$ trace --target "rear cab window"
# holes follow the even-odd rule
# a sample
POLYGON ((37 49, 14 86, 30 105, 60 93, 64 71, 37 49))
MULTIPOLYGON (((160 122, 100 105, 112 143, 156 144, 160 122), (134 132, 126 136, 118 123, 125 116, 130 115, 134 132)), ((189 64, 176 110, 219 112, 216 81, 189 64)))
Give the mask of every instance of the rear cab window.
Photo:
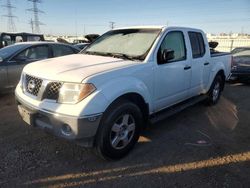
POLYGON ((201 33, 197 32, 188 32, 189 37, 191 45, 192 53, 192 57, 195 58, 199 58, 204 56, 205 52, 205 46, 203 37, 201 33))

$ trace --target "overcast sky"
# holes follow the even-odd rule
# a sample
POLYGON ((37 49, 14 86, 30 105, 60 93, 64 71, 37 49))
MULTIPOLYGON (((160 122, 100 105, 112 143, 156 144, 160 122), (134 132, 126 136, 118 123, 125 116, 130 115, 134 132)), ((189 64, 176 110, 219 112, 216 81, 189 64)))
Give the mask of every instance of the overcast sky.
MULTIPOLYGON (((42 0, 42 4, 38 7, 46 13, 39 15, 40 21, 44 23, 41 27, 41 32, 47 34, 53 34, 82 35, 85 33, 102 33, 109 30, 109 21, 115 21, 115 27, 120 27, 134 25, 158 25, 181 26, 195 27, 203 29, 206 33, 237 32, 250 33, 250 0, 168 0, 42 0)), ((31 32, 31 26, 27 23, 31 20, 32 14, 25 10, 32 7, 32 3, 25 0, 11 0, 12 4, 16 7, 13 11, 13 14, 18 17, 14 21, 18 32, 21 31, 31 32)), ((0 31, 7 31, 7 19, 1 15, 0 24, 0 31)), ((0 15, 7 14, 6 8, 0 7, 0 15)), ((6 0, 0 0, 0 4, 5 4, 6 0)))

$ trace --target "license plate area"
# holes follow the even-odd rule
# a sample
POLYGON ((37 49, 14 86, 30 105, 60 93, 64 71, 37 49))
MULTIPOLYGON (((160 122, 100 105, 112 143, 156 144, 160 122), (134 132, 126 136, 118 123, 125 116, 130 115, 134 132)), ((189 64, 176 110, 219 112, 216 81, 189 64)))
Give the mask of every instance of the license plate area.
POLYGON ((25 121, 28 125, 32 125, 33 127, 34 123, 34 117, 35 113, 30 110, 26 108, 21 105, 18 105, 18 110, 24 122, 25 121))

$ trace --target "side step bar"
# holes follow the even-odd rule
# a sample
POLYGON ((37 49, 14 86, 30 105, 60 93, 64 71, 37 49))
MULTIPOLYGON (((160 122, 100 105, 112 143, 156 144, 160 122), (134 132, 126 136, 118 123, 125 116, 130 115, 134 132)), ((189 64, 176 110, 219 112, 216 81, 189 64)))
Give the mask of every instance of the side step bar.
POLYGON ((149 121, 153 124, 163 120, 189 107, 206 99, 208 97, 205 95, 199 95, 201 96, 193 97, 182 102, 173 106, 167 108, 150 116, 149 121))

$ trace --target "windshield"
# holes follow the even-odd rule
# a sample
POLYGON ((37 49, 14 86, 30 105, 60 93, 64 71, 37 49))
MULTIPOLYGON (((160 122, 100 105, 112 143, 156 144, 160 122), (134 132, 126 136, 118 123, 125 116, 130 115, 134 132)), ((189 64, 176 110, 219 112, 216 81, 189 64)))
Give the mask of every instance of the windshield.
POLYGON ((117 57, 121 58, 134 59, 144 60, 146 56, 157 37, 161 31, 160 29, 124 29, 120 30, 115 30, 108 32, 99 38, 81 53, 100 55, 117 57))
POLYGON ((11 45, 6 47, 5 47, 1 49, 0 50, 0 57, 3 59, 5 59, 12 55, 16 52, 23 48, 23 45, 11 45))

